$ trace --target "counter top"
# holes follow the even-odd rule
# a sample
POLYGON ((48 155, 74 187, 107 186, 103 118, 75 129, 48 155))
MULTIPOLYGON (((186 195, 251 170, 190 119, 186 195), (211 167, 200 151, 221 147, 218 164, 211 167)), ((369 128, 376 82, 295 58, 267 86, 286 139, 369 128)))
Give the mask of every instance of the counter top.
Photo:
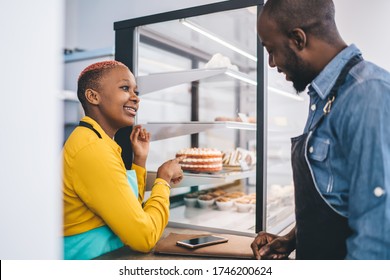
MULTIPOLYGON (((96 258, 96 260, 203 260, 210 260, 227 259, 220 257, 207 257, 195 256, 175 255, 155 254, 153 249, 150 253, 144 253, 133 251, 128 246, 123 247, 103 255, 96 258)), ((163 233, 162 238, 167 237, 170 233, 191 234, 206 234, 211 232, 200 231, 189 229, 177 228, 167 227, 163 233)))

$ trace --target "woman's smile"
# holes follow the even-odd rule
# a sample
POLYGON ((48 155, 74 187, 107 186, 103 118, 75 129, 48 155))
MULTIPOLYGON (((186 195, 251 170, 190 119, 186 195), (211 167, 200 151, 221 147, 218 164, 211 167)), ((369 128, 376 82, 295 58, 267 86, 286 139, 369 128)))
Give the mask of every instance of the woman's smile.
POLYGON ((124 107, 125 111, 129 113, 130 115, 135 116, 138 108, 134 106, 127 106, 125 105, 124 107))

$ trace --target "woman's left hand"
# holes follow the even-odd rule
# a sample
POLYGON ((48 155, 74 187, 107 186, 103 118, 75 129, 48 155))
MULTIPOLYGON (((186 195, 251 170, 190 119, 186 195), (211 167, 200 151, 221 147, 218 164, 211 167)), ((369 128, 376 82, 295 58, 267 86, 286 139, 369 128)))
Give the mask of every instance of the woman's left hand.
POLYGON ((150 133, 140 125, 136 125, 135 127, 134 125, 132 132, 130 136, 130 140, 132 145, 134 156, 133 162, 138 165, 142 167, 145 167, 146 163, 146 161, 149 151, 150 137, 150 133))

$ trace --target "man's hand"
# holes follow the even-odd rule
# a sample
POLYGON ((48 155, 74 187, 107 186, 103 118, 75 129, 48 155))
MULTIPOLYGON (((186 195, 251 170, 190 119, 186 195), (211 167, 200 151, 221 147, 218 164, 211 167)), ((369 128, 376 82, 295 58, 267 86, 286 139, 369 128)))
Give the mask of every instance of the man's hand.
POLYGON ((260 232, 252 243, 251 246, 253 252, 256 259, 286 259, 295 248, 295 227, 290 233, 284 236, 279 236, 265 232, 260 232))

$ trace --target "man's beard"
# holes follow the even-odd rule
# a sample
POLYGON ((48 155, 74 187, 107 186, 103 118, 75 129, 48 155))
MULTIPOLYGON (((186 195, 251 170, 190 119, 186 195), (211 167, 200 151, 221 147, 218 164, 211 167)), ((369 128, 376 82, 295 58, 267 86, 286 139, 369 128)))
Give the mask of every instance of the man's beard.
POLYGON ((313 80, 313 76, 310 70, 310 67, 301 60, 290 48, 286 47, 286 58, 288 62, 288 64, 285 68, 286 72, 290 73, 294 76, 290 76, 290 78, 293 84, 294 89, 296 90, 298 94, 304 91, 309 83, 313 80))

